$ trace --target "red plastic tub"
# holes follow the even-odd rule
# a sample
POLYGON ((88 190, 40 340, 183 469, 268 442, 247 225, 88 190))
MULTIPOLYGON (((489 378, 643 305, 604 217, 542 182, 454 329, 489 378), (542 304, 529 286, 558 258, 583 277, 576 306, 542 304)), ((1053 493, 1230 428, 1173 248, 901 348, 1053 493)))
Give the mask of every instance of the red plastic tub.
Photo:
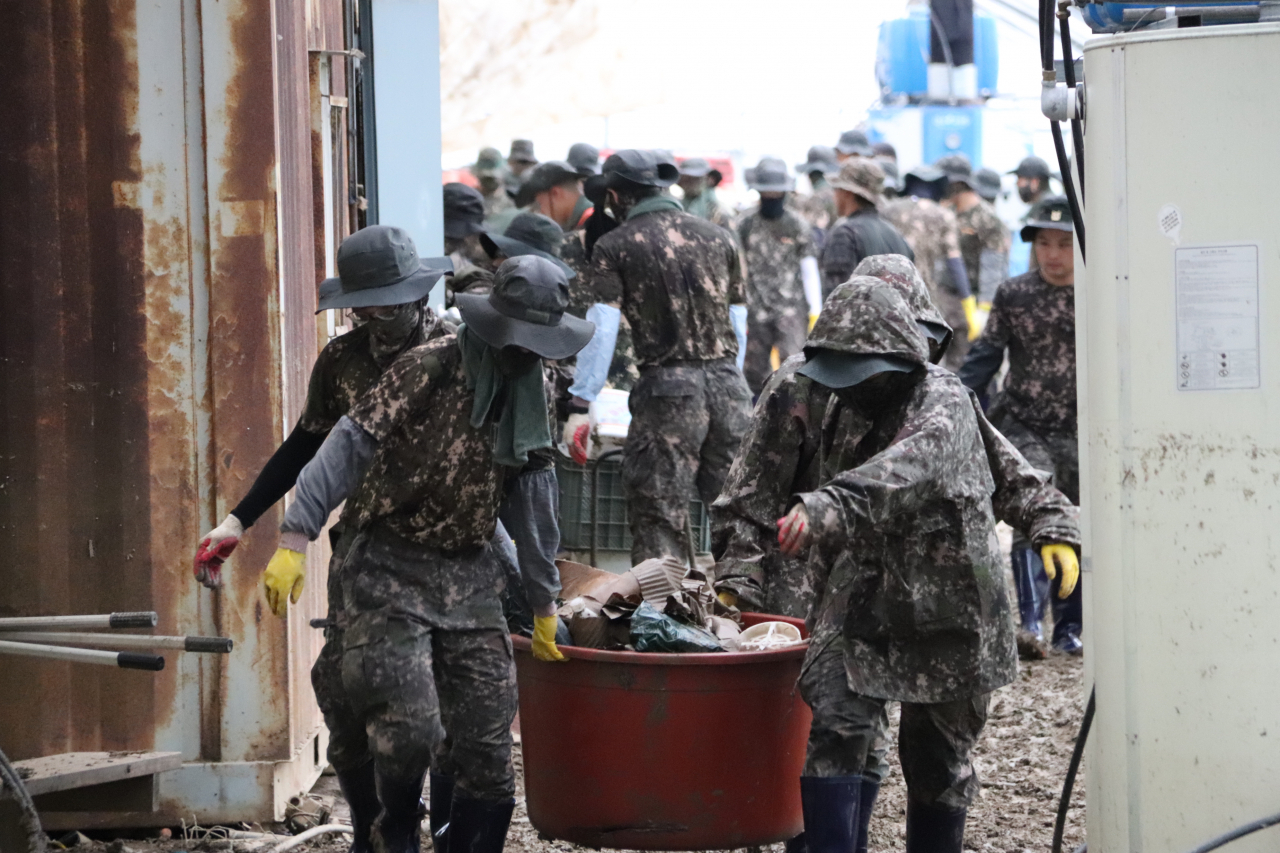
MULTIPOLYGON (((515 637, 524 768, 529 821, 545 836, 592 847, 656 850, 697 850, 738 848, 779 842, 799 834, 803 826, 799 786, 811 716, 796 687, 807 644, 777 651, 711 654, 648 654, 565 647, 568 663, 536 662, 527 639, 515 637)), ((781 617, 743 614, 746 625, 781 617)))

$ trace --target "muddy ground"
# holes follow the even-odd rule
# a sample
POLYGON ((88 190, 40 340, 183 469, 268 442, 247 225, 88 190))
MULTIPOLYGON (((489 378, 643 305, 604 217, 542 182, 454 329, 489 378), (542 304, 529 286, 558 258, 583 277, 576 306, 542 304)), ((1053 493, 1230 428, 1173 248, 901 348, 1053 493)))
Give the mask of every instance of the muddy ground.
MULTIPOLYGON (((1023 664, 1018 680, 995 695, 988 723, 975 757, 985 789, 970 813, 965 848, 1000 853, 1050 850, 1058 799, 1082 713, 1081 660, 1053 654, 1048 660, 1023 664)), ((114 844, 102 839, 72 849, 86 853, 173 853, 177 851, 268 851, 280 841, 216 838, 183 840, 180 827, 171 839, 160 841, 152 831, 149 838, 122 839, 114 844)), ((884 786, 871 827, 871 849, 879 852, 904 850, 905 788, 894 757, 894 770, 884 786)), ((528 821, 523 804, 523 781, 519 778, 518 804, 506 849, 512 853, 573 853, 576 845, 541 840, 528 821)), ((1067 825, 1065 850, 1072 851, 1084 841, 1083 771, 1078 779, 1067 825)), ((345 853, 346 843, 333 836, 305 844, 297 849, 327 853, 345 853)), ((337 795, 334 778, 326 775, 317 786, 317 794, 337 795)), ((346 820, 345 806, 340 802, 335 805, 337 820, 346 820)), ((775 845, 767 853, 782 853, 782 845, 775 845)), ((283 827, 265 827, 283 833, 283 827)), ((517 750, 518 779, 521 769, 517 750)))

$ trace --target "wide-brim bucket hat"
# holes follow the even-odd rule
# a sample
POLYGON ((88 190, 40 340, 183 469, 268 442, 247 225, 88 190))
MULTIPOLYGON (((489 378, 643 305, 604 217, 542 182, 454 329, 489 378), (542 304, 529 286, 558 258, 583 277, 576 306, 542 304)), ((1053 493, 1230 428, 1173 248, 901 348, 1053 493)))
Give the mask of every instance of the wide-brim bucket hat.
POLYGON ((878 374, 888 372, 900 372, 909 373, 919 369, 919 365, 907 360, 890 356, 861 355, 816 348, 811 354, 806 354, 806 363, 796 371, 829 388, 838 389, 854 386, 878 374))
POLYGON ((492 289, 488 294, 462 293, 455 294, 455 302, 465 324, 489 346, 499 349, 509 346, 519 346, 545 358, 556 360, 568 358, 582 349, 594 336, 595 324, 565 312, 569 300, 567 278, 560 267, 537 254, 508 258, 496 272, 492 289))
POLYGON ((546 259, 561 268, 567 278, 575 278, 576 272, 557 256, 563 237, 563 231, 556 222, 541 214, 523 212, 514 217, 503 233, 488 230, 479 237, 481 244, 491 259, 503 254, 506 258, 533 255, 546 259))
POLYGON ((392 306, 415 302, 425 298, 442 275, 454 269, 450 258, 419 259, 413 240, 405 230, 393 226, 373 225, 356 232, 342 242, 337 258, 338 276, 325 279, 320 286, 317 313, 324 310, 392 306))

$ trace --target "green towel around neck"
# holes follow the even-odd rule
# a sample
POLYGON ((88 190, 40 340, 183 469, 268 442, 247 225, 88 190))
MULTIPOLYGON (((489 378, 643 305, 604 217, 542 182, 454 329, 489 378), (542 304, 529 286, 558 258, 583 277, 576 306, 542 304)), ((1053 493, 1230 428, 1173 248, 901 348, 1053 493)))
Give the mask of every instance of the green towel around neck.
POLYGON ((680 202, 673 197, 664 193, 646 198, 635 204, 627 213, 625 219, 629 221, 639 216, 646 214, 663 210, 682 210, 683 208, 680 202))
POLYGON ((511 376, 503 372, 503 354, 487 344, 464 325, 460 326, 457 335, 468 389, 475 393, 470 422, 473 427, 480 428, 487 423, 493 423, 493 451, 495 460, 503 466, 520 468, 528 462, 530 451, 552 447, 541 358, 534 358, 530 364, 511 376))

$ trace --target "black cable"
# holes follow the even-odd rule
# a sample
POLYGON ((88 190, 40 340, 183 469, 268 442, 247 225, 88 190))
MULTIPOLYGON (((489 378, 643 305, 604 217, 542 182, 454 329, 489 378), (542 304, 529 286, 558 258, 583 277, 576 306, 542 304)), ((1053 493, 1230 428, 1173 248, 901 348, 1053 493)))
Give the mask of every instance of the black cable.
POLYGON ((1061 178, 1073 218, 1075 234, 1080 248, 1082 258, 1087 264, 1085 226, 1082 214, 1071 173, 1070 163, 1067 157, 1059 121, 1050 120, 1050 125, 1056 154, 1061 174, 1061 178))
POLYGON ((1230 842, 1268 827, 1280 824, 1280 812, 1268 817, 1243 825, 1192 850, 1188 853, 1207 853, 1225 845, 1230 842))
POLYGON ((1055 825, 1052 847, 1052 853, 1061 853, 1066 819, 1077 773, 1082 760, 1095 710, 1095 690, 1091 689, 1079 732, 1076 739, 1059 803, 1055 825))
POLYGON ((1054 0, 1040 0, 1039 13, 1041 60, 1043 71, 1053 71, 1052 20, 1054 0))
MULTIPOLYGON (((1060 23, 1061 45, 1063 56, 1065 82, 1069 91, 1074 91, 1077 84, 1071 46, 1069 23, 1069 11, 1061 6, 1058 16, 1060 23)), ((1079 181, 1080 199, 1082 203, 1086 201, 1085 194, 1084 140, 1082 122, 1077 116, 1070 119, 1073 145, 1079 181)))
MULTIPOLYGON (((27 835, 28 853, 43 853, 46 849, 45 838, 38 814, 27 790, 15 768, 11 765, 4 753, 0 752, 0 789, 6 787, 12 791, 12 796, 23 813, 20 822, 21 830, 27 835)), ((0 790, 0 796, 4 793, 0 790)))

